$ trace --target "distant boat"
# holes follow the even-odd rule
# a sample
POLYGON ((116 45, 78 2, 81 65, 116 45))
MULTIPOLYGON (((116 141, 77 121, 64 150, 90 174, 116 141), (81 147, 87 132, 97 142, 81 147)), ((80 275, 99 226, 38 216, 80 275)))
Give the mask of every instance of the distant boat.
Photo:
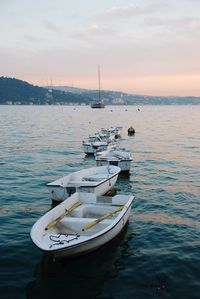
POLYGON ((46 184, 49 191, 51 198, 53 202, 60 202, 66 199, 72 194, 76 192, 81 192, 94 193, 98 196, 103 195, 113 188, 116 182, 121 169, 119 167, 111 165, 111 166, 94 167, 80 170, 58 179, 56 181, 46 184))
POLYGON ((113 239, 122 231, 128 221, 134 196, 130 195, 116 195, 113 197, 99 197, 94 194, 84 193, 79 193, 77 192, 49 211, 38 220, 33 226, 30 233, 31 238, 35 245, 44 252, 47 253, 57 259, 85 254, 94 250, 95 250, 113 239))
POLYGON ((105 108, 105 104, 100 102, 95 102, 97 103, 91 103, 91 108, 105 108))
POLYGON ((91 108, 105 108, 105 105, 101 100, 100 84, 100 67, 98 64, 98 76, 99 88, 98 97, 98 101, 94 102, 91 103, 91 108))

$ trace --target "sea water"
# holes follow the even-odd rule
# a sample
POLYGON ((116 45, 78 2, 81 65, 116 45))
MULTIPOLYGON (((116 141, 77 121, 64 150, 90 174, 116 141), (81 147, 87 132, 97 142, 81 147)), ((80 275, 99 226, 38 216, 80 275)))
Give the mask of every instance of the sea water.
POLYGON ((141 299, 161 298, 180 299, 200 299, 200 106, 108 106, 104 109, 92 109, 88 106, 0 106, 0 263, 0 299, 36 298, 69 299, 79 298, 120 299, 130 298, 141 299), (96 166, 94 157, 85 157, 82 146, 82 140, 104 127, 117 126, 123 125, 120 141, 120 145, 131 152, 133 159, 129 177, 120 175, 115 188, 118 194, 133 194, 135 197, 128 226, 117 238, 105 246, 86 256, 56 262, 39 250, 30 239, 30 229, 37 219, 52 207, 46 184, 75 171, 85 168, 96 166), (127 136, 127 130, 132 125, 136 132, 134 136, 127 136))

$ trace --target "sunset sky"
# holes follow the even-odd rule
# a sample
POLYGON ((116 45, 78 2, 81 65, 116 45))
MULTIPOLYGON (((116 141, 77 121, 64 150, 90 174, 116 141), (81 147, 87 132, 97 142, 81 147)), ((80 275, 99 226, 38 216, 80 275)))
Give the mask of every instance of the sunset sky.
POLYGON ((200 0, 135 0, 131 1, 123 0, 31 0, 0 0, 0 76, 12 77, 26 81, 32 84, 43 86, 51 83, 55 85, 65 85, 93 89, 98 89, 97 74, 98 63, 101 67, 101 83, 102 89, 121 91, 137 94, 156 95, 176 95, 180 96, 187 95, 200 96, 200 0))

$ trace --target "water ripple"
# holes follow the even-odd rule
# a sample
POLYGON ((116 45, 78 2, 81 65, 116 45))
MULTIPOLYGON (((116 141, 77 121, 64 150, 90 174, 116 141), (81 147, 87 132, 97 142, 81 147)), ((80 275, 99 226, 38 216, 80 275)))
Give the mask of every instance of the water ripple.
POLYGON ((112 298, 137 298, 144 299, 163 298, 192 299, 199 298, 200 288, 199 251, 200 211, 199 207, 200 179, 199 173, 200 165, 199 153, 200 145, 200 107, 184 106, 142 106, 139 113, 136 106, 125 107, 121 106, 108 107, 94 112, 90 107, 54 106, 0 106, 0 132, 1 146, 0 179, 1 204, 0 211, 0 249, 1 279, 0 294, 6 298, 22 299, 25 295, 30 299, 39 298, 97 298, 101 299, 112 298), (124 234, 106 246, 88 256, 57 263, 41 253, 30 240, 30 229, 34 222, 52 207, 46 184, 60 177, 81 169, 96 166, 94 158, 85 156, 82 147, 82 139, 103 127, 116 126, 124 125, 120 144, 132 152, 133 160, 129 177, 120 175, 115 187, 118 193, 135 195, 135 199, 132 209, 129 224, 124 234), (136 135, 132 138, 127 135, 127 129, 131 124, 136 128, 136 135))

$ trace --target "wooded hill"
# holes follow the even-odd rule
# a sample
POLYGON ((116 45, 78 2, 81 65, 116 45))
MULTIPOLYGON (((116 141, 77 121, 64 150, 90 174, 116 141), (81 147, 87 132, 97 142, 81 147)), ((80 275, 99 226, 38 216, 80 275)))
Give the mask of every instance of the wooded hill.
POLYGON ((39 105, 50 104, 50 105, 54 104, 58 104, 80 103, 78 104, 84 103, 88 103, 89 99, 79 94, 74 94, 70 92, 65 92, 60 90, 50 89, 45 88, 32 85, 24 81, 13 78, 0 77, 0 104, 35 104, 39 105))
MULTIPOLYGON (((11 104, 34 105, 54 105, 58 104, 62 105, 77 104, 84 104, 89 105, 93 101, 98 100, 99 93, 98 90, 92 90, 77 88, 70 87, 66 86, 61 87, 59 86, 55 87, 50 86, 46 87, 41 87, 32 85, 24 81, 13 78, 0 77, 0 104, 11 104)), ((125 93, 116 91, 111 91, 101 90, 101 100, 107 105, 140 105, 138 106, 147 105, 200 105, 200 97, 196 97, 188 96, 184 97, 168 96, 153 96, 130 94, 125 93)))

